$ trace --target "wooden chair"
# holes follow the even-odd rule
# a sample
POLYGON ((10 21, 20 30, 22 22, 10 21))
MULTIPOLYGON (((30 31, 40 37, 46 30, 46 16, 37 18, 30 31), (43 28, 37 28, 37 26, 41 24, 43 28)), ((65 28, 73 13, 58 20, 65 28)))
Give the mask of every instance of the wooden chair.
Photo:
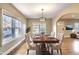
MULTIPOLYGON (((55 32, 51 32, 50 36, 47 37, 51 37, 55 38, 55 32)), ((47 50, 51 50, 49 49, 50 47, 49 46, 51 45, 46 43, 47 50)))
POLYGON ((34 44, 30 35, 28 34, 25 35, 26 38, 26 42, 28 46, 27 51, 27 53, 28 55, 30 50, 32 50, 36 52, 33 54, 37 54, 37 51, 38 47, 34 44))
POLYGON ((48 46, 50 46, 49 49, 50 47, 49 51, 51 48, 51 53, 53 53, 53 50, 57 50, 57 53, 61 52, 59 53, 62 54, 62 49, 61 48, 64 36, 64 34, 62 33, 58 33, 56 37, 59 41, 59 43, 57 43, 53 44, 53 43, 48 46))
POLYGON ((55 37, 55 32, 51 32, 50 36, 47 37, 55 37))

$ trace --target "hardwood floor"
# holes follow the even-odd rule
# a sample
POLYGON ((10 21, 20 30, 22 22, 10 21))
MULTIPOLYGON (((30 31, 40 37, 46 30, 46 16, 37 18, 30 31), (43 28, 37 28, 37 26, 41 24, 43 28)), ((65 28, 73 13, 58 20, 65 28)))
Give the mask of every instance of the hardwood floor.
POLYGON ((12 54, 15 55, 25 55, 27 51, 27 46, 25 42, 24 43, 15 53, 12 54))
MULTIPOLYGON (((79 39, 66 38, 63 40, 62 49, 62 54, 65 55, 79 55, 79 39)), ((25 55, 26 53, 27 47, 25 43, 16 51, 17 52, 12 55, 19 55, 17 54, 21 55, 25 55)))
POLYGON ((63 55, 79 55, 79 39, 66 38, 65 38, 62 45, 62 49, 63 55))

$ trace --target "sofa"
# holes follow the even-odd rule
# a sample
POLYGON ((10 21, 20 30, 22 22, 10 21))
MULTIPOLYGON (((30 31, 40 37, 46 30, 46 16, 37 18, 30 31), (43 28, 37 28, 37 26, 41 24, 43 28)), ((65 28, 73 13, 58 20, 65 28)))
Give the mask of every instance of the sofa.
POLYGON ((79 38, 79 32, 75 32, 77 33, 71 33, 70 36, 72 38, 79 38))

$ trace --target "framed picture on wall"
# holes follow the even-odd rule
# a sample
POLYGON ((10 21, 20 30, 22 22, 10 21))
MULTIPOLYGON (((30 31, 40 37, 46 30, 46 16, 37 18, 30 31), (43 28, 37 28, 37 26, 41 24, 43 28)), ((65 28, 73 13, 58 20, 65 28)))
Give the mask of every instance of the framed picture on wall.
POLYGON ((66 30, 68 31, 72 31, 73 29, 73 25, 72 24, 68 24, 67 26, 66 24, 66 30))

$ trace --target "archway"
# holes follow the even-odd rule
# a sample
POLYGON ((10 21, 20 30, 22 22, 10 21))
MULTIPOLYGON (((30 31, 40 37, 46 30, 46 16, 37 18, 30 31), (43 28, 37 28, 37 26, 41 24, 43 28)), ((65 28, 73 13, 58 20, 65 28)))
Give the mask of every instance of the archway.
POLYGON ((72 34, 72 30, 73 30, 77 31, 75 27, 75 23, 79 23, 79 13, 68 13, 63 15, 62 15, 56 23, 56 32, 63 32, 64 33, 64 37, 70 37, 71 32, 72 34))

